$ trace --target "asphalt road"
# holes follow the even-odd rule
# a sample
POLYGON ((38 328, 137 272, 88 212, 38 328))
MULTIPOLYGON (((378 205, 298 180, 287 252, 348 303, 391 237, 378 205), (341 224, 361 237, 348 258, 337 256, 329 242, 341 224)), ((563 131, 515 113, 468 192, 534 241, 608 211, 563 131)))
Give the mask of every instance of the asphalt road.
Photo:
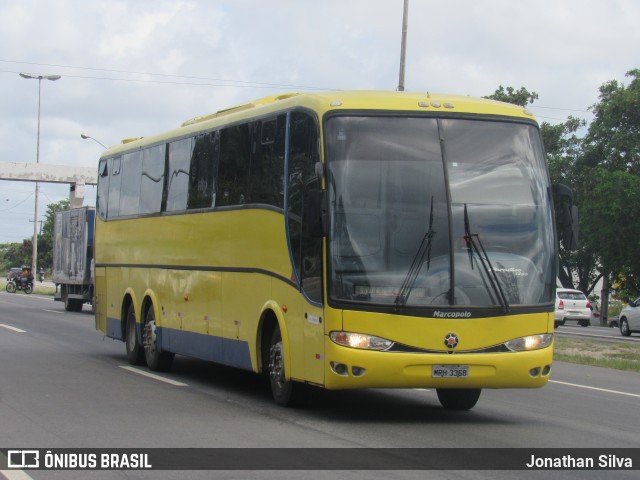
MULTIPOLYGON (((541 390, 484 390, 477 406, 470 412, 448 412, 441 408, 434 390, 377 390, 342 392, 315 391, 306 407, 288 410, 274 405, 264 381, 252 374, 178 356, 171 372, 149 378, 147 369, 129 369, 123 343, 104 338, 94 328, 93 317, 86 306, 83 313, 67 313, 61 304, 43 296, 0 293, 0 448, 199 448, 206 447, 263 448, 267 447, 316 449, 337 447, 408 448, 553 448, 559 451, 569 448, 640 448, 640 374, 555 362, 550 383, 541 390)), ((578 471, 515 472, 503 471, 353 471, 307 471, 303 478, 404 478, 498 479, 503 478, 604 478, 637 478, 637 471, 592 472, 578 471)), ((67 479, 246 478, 301 479, 298 471, 221 471, 209 472, 181 471, 143 472, 131 471, 61 472, 29 471, 19 478, 14 471, 0 473, 10 479, 67 479)))
POLYGON ((628 337, 622 336, 619 328, 595 326, 583 327, 574 324, 570 325, 559 326, 556 330, 557 334, 570 336, 574 337, 589 338, 601 340, 616 341, 640 345, 640 334, 634 333, 628 337))

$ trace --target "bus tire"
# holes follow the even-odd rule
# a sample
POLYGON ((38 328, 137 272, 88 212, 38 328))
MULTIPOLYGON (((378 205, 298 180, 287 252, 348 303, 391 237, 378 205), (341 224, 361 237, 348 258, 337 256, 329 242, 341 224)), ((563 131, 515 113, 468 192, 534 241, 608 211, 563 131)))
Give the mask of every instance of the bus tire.
POLYGON ((132 303, 128 306, 125 322, 125 345, 128 362, 133 365, 144 365, 145 361, 144 349, 138 340, 136 333, 136 324, 133 304, 132 303))
POLYGON ((481 389, 436 389, 437 395, 440 402, 443 407, 448 410, 453 410, 460 411, 469 410, 475 406, 480 396, 481 389))
POLYGON ((271 390, 274 401, 280 406, 291 407, 298 405, 303 401, 303 385, 297 382, 285 379, 284 351, 280 327, 276 324, 272 334, 269 350, 269 358, 268 371, 271 390))
POLYGON ((158 348, 156 332, 155 312, 152 304, 148 309, 146 314, 143 335, 144 339, 143 343, 145 359, 148 367, 153 371, 168 371, 171 367, 174 357, 174 353, 163 351, 158 348))

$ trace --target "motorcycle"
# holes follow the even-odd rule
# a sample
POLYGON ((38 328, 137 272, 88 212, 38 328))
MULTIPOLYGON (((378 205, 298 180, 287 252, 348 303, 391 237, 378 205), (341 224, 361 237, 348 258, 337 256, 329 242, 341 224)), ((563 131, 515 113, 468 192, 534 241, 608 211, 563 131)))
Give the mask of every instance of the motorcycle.
POLYGON ((23 279, 20 277, 13 277, 6 285, 6 291, 9 293, 14 293, 17 291, 21 290, 25 292, 25 294, 31 294, 33 290, 33 286, 31 281, 27 279, 23 279))

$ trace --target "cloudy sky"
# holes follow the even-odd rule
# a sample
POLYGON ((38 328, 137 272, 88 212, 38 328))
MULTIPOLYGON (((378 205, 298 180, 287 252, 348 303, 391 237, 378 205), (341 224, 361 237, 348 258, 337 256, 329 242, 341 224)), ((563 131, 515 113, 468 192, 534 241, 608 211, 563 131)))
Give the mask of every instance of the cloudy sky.
MULTIPOLYGON (((0 162, 36 162, 38 81, 21 78, 19 72, 62 75, 58 82, 42 81, 40 163, 94 167, 103 149, 98 143, 80 136, 82 132, 109 146, 127 137, 143 136, 176 127, 185 120, 276 93, 320 89, 396 89, 398 82, 403 0, 0 0, 0 162)), ((631 0, 410 0, 405 89, 482 96, 492 94, 499 85, 527 88, 540 94, 532 109, 541 121, 556 123, 572 115, 590 120, 589 107, 598 100, 598 86, 613 79, 626 84, 625 72, 640 67, 640 1, 631 0)), ((0 243, 21 241, 33 235, 34 184, 0 181, 0 243)), ((39 221, 43 219, 46 205, 68 197, 68 186, 41 184, 39 221)), ((87 187, 85 204, 95 204, 95 188, 87 187)))

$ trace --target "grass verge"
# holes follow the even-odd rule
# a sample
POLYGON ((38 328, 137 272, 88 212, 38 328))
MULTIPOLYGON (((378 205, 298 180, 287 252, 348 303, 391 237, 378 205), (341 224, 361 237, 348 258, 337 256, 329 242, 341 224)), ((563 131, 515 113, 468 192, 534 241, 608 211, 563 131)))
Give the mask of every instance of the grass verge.
POLYGON ((601 341, 589 339, 578 339, 559 336, 557 335, 554 340, 554 360, 586 365, 590 365, 621 370, 640 372, 640 347, 635 344, 631 344, 608 341, 601 341))

